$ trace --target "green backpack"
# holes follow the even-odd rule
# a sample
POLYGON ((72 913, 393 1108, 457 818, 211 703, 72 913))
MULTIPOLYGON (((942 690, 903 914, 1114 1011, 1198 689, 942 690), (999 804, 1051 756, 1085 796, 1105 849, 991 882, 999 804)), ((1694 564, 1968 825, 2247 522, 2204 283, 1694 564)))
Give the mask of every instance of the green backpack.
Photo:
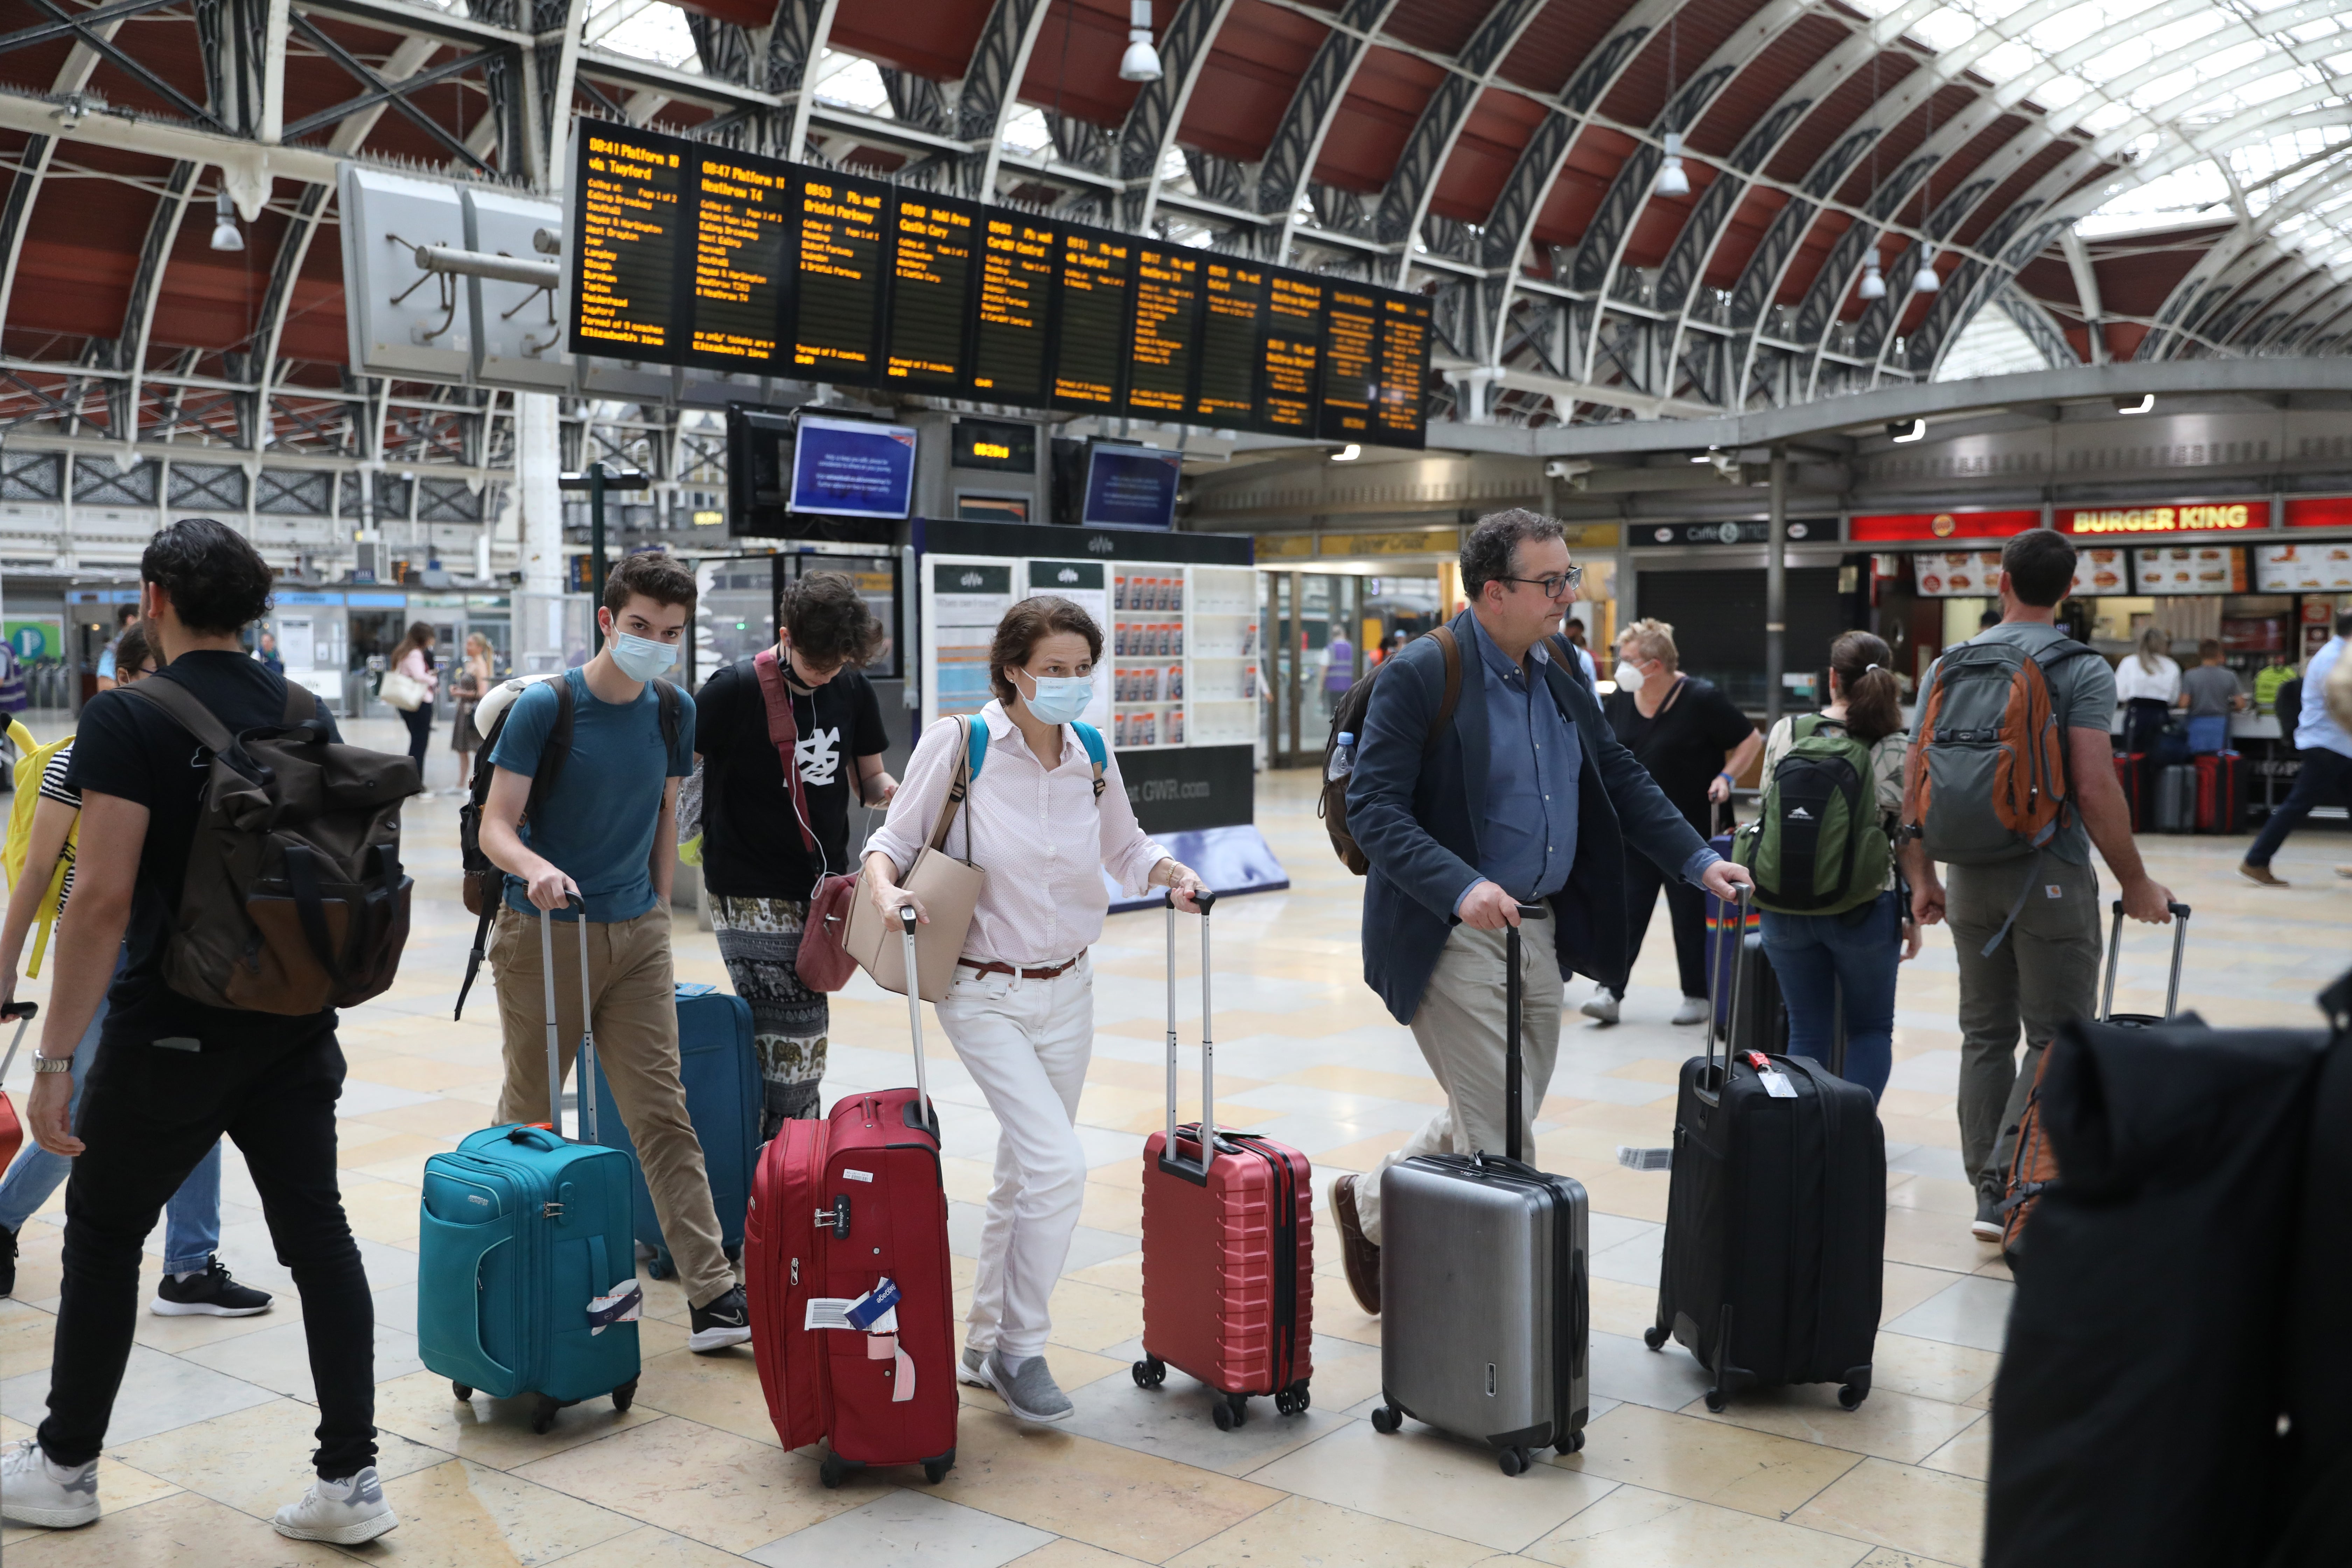
POLYGON ((1887 886, 1892 853, 1889 837, 1879 821, 1871 746, 1850 735, 1842 724, 1813 714, 1792 721, 1792 743, 1764 784, 1759 818, 1737 831, 1732 858, 1750 870, 1756 883, 1755 904, 1767 911, 1816 915, 1838 914, 1874 900, 1887 886))

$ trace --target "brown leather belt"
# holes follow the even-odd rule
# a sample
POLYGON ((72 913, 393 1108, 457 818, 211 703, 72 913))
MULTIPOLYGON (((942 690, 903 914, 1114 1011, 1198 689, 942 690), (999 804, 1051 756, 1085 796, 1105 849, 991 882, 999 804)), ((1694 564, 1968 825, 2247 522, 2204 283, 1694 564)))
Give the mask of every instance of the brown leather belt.
POLYGON ((961 966, 982 973, 1004 973, 1025 979, 1048 979, 1057 976, 1070 969, 1080 960, 1076 957, 1051 966, 1024 968, 994 961, 984 963, 960 957, 957 962, 961 966))

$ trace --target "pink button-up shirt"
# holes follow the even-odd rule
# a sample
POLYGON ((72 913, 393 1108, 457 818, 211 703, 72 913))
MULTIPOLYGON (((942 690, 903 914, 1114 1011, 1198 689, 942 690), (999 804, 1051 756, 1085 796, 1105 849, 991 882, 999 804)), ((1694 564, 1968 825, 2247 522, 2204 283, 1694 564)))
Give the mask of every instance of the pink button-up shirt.
MULTIPOLYGON (((946 851, 971 860, 988 873, 963 951, 971 958, 1029 966, 1055 964, 1074 957, 1099 938, 1109 902, 1102 874, 1106 869, 1129 894, 1142 894, 1156 862, 1171 857, 1140 829, 1124 790, 1115 757, 1107 760, 1103 795, 1094 799, 1092 763, 1076 731, 1064 725, 1061 759, 1050 772, 1043 767, 999 702, 992 700, 973 719, 990 732, 986 760, 945 843, 946 851)), ((944 719, 928 729, 919 742, 884 822, 864 847, 887 855, 902 879, 929 838, 950 784, 961 727, 944 719)))

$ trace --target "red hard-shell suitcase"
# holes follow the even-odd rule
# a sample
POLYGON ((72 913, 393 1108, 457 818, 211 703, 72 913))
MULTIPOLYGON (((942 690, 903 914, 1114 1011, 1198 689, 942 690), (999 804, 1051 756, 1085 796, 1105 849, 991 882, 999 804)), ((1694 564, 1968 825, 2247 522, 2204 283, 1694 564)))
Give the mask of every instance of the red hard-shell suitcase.
POLYGON ((2245 763, 2242 755, 2232 751, 2197 756, 2197 802, 2196 828, 2200 833, 2231 834, 2245 830, 2245 763))
MULTIPOLYGON (((828 1437, 819 1477, 828 1488, 866 1466, 919 1464, 933 1483, 942 1479, 954 1462, 959 1401, 953 1352, 953 1294, 936 1117, 928 1096, 921 1052, 920 1000, 909 995, 918 1087, 846 1097, 823 1123, 792 1121, 763 1151, 746 1229, 746 1276, 755 1356, 773 1421, 788 1448, 828 1437), (812 1301, 843 1310, 887 1279, 898 1288, 895 1331, 807 1327, 812 1301)), ((903 927, 912 964, 913 920, 903 927)))
POLYGON ((1171 1365, 1224 1395, 1213 1408, 1215 1424, 1226 1431, 1243 1423, 1250 1396, 1271 1394, 1283 1415, 1302 1413, 1309 1405, 1312 1307, 1312 1188, 1307 1157, 1268 1138, 1216 1129, 1204 1163, 1201 1129, 1214 1128, 1208 917, 1214 895, 1202 895, 1202 1115, 1199 1123, 1176 1124, 1175 910, 1169 904, 1168 1127, 1146 1142, 1143 1174, 1143 1356, 1131 1369, 1138 1386, 1158 1388, 1171 1365))
POLYGON ((2131 829, 2136 833, 2147 830, 2147 814, 2143 795, 2147 759, 2146 753, 2116 753, 2114 759, 2118 782, 2128 805, 2131 829))

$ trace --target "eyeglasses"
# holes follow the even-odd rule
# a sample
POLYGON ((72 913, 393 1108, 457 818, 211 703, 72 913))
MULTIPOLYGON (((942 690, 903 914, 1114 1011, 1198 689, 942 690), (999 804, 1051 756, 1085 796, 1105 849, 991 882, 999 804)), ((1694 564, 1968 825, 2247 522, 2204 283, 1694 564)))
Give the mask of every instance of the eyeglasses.
POLYGON ((1580 584, 1586 570, 1583 566, 1573 566, 1565 572, 1537 578, 1506 576, 1502 580, 1513 583, 1537 586, 1547 597, 1556 599, 1573 593, 1580 584))

